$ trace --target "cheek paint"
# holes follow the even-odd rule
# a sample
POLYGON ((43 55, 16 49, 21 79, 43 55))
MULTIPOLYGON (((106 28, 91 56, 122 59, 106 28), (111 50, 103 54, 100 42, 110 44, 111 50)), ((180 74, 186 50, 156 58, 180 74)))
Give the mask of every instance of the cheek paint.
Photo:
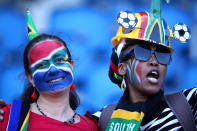
POLYGON ((141 69, 142 63, 142 62, 138 60, 136 60, 135 68, 135 72, 136 76, 137 77, 139 82, 143 81, 142 80, 142 72, 141 71, 142 67, 141 69))
POLYGON ((141 65, 142 63, 138 60, 135 59, 131 60, 128 62, 127 69, 129 79, 131 83, 135 83, 136 84, 141 82, 142 77, 141 73, 142 75, 141 70, 141 65))
POLYGON ((46 71, 37 71, 33 76, 34 81, 36 88, 40 91, 53 91, 57 90, 62 89, 72 84, 73 80, 73 73, 71 69, 67 67, 59 68, 53 65, 46 71))

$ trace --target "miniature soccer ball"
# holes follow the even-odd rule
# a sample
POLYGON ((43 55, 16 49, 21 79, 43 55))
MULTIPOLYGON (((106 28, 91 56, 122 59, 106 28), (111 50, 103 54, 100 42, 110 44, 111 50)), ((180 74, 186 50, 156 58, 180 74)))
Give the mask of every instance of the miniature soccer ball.
POLYGON ((188 26, 182 23, 180 23, 176 24, 173 28, 173 32, 174 38, 179 40, 180 42, 184 43, 188 41, 191 37, 190 31, 188 27, 186 27, 188 26))
POLYGON ((130 28, 132 29, 136 27, 134 26, 136 26, 138 21, 136 17, 132 12, 128 11, 121 11, 118 15, 117 20, 120 26, 121 26, 127 29, 130 28))

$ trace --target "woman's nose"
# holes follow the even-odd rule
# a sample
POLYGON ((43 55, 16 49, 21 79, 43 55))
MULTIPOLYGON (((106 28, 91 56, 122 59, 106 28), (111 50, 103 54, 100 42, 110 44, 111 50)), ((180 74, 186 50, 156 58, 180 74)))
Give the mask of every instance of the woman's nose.
POLYGON ((54 76, 58 74, 59 73, 59 69, 58 69, 54 66, 52 65, 48 71, 48 75, 50 76, 54 76))

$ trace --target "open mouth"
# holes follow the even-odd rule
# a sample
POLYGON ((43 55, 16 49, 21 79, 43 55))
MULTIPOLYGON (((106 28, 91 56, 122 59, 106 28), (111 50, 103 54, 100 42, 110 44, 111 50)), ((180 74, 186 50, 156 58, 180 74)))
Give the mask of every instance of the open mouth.
POLYGON ((66 77, 63 77, 59 78, 47 81, 47 83, 51 83, 60 81, 64 79, 66 77))
POLYGON ((149 82, 154 83, 158 83, 159 73, 157 70, 152 70, 147 74, 147 78, 149 82))

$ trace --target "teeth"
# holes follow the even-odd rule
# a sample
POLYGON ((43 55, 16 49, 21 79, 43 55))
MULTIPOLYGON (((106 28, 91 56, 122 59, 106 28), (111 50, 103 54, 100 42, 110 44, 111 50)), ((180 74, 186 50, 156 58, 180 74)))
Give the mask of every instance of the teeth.
POLYGON ((60 78, 48 81, 48 83, 56 82, 64 79, 63 77, 60 78))
POLYGON ((156 71, 154 70, 152 71, 146 75, 148 76, 146 77, 151 78, 158 79, 159 77, 159 73, 156 71))
POLYGON ((150 81, 152 83, 157 83, 158 81, 156 78, 150 77, 146 79, 148 79, 148 81, 150 81))
POLYGON ((155 75, 159 74, 155 71, 150 72, 155 75))

